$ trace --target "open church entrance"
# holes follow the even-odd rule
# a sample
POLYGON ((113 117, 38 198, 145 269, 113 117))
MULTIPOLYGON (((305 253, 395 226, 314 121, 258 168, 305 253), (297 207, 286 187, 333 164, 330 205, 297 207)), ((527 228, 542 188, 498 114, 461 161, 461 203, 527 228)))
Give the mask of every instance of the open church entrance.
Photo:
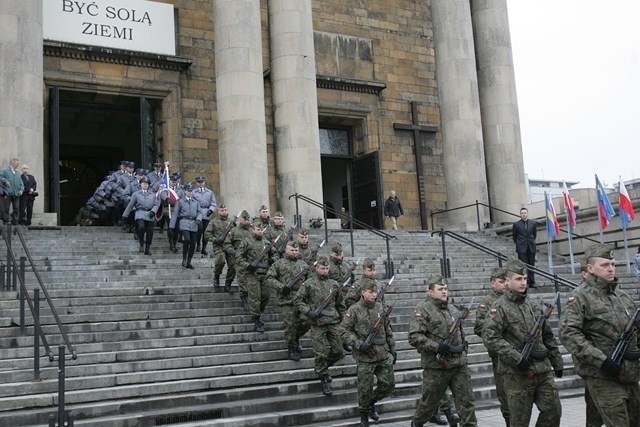
POLYGON ((156 113, 160 100, 143 97, 109 93, 89 92, 51 88, 50 93, 50 156, 51 162, 49 166, 50 188, 49 210, 58 213, 58 221, 60 225, 70 225, 79 210, 91 196, 109 171, 115 171, 121 160, 129 160, 135 162, 136 166, 150 169, 157 156, 157 148, 155 135, 156 113))
MULTIPOLYGON (((377 152, 375 152, 360 156, 353 155, 353 148, 351 132, 351 128, 332 128, 320 126, 320 138, 322 173, 324 203, 339 212, 342 207, 356 219, 376 228, 382 228, 382 213, 380 183, 380 171, 377 152)), ((328 219, 335 216, 328 215, 328 219)))

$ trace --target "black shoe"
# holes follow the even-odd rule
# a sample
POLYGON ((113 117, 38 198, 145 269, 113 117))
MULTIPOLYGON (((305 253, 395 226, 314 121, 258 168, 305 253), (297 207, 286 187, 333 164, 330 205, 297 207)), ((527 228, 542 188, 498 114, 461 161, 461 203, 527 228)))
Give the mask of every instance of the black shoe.
POLYGON ((141 243, 139 245, 139 253, 143 253, 144 251, 144 245, 145 244, 141 243))
POLYGON ((247 298, 247 296, 241 296, 241 300, 244 311, 247 312, 249 311, 249 306, 247 298))
POLYGON ((345 353, 350 354, 352 353, 352 348, 346 344, 343 344, 343 349, 345 353))
POLYGON ((224 291, 225 292, 231 294, 235 293, 231 290, 231 284, 225 284, 224 291))
POLYGON ((288 352, 288 359, 294 361, 300 361, 300 356, 296 351, 295 346, 290 346, 288 352))
POLYGON ((330 374, 326 374, 326 378, 329 383, 331 383, 333 379, 332 378, 330 374))
POLYGON ((449 409, 444 411, 444 413, 447 419, 448 423, 450 427, 454 427, 458 426, 460 419, 459 415, 453 410, 449 409))
POLYGON ((201 245, 199 244, 197 244, 195 252, 200 252, 201 250, 201 245))
POLYGON ((209 255, 207 251, 203 249, 200 253, 204 256, 208 256, 209 255))
POLYGON ((171 252, 176 253, 178 253, 178 249, 175 244, 173 247, 173 249, 171 249, 171 252))
POLYGON ((439 411, 437 411, 429 420, 430 423, 434 423, 440 425, 447 425, 448 423, 444 415, 439 411))
POLYGON ((333 391, 330 385, 330 381, 328 379, 328 374, 326 374, 320 377, 322 387, 322 391, 325 396, 331 396, 333 391))
POLYGON ((369 422, 368 417, 367 415, 361 415, 361 418, 360 427, 368 427, 370 426, 369 422))
POLYGON ((412 420, 411 425, 411 427, 423 427, 424 425, 423 423, 419 423, 414 420, 412 420))
POLYGON ((187 268, 187 263, 186 259, 183 259, 182 264, 183 267, 187 268))
POLYGON ((254 332, 264 332, 264 325, 261 320, 260 317, 261 316, 254 315, 254 332))
POLYGON ((370 410, 368 415, 372 420, 377 421, 379 420, 379 415, 375 406, 376 402, 375 400, 371 400, 370 403, 370 410))
POLYGON ((214 277, 213 282, 213 286, 216 287, 220 287, 219 276, 217 275, 215 276, 214 277))
POLYGON ((299 337, 296 341, 296 350, 300 355, 302 352, 302 348, 299 337))

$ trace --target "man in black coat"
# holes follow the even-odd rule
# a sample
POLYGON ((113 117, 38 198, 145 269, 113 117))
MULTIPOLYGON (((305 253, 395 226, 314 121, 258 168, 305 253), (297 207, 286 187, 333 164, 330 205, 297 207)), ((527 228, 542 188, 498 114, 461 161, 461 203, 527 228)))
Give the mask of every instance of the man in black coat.
MULTIPOLYGON (((521 219, 513 224, 512 235, 513 240, 516 246, 516 250, 519 260, 531 266, 535 266, 536 248, 536 240, 537 232, 536 223, 528 219, 528 210, 525 208, 520 208, 520 217, 521 219)), ((529 287, 534 287, 535 283, 534 273, 533 273, 532 269, 527 269, 527 279, 529 287)))
POLYGON ((386 218, 391 220, 393 230, 398 230, 397 222, 397 218, 404 214, 402 206, 400 200, 396 196, 396 192, 391 189, 389 198, 386 201, 384 207, 384 214, 386 218))
POLYGON ((33 175, 29 174, 29 165, 22 165, 21 169, 22 171, 21 178, 24 185, 24 190, 20 198, 19 213, 19 223, 30 227, 31 223, 35 198, 38 194, 36 190, 37 184, 33 175))

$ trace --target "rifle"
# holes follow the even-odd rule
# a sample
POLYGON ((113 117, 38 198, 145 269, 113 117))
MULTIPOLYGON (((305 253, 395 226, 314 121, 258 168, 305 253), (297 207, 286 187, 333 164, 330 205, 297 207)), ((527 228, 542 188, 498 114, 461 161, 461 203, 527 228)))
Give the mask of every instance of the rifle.
MULTIPOLYGON (((373 341, 378 334, 380 330, 383 326, 385 320, 389 317, 393 310, 393 307, 389 306, 387 309, 382 312, 376 321, 369 333, 363 344, 367 346, 373 346, 373 341)), ((373 348, 371 348, 370 352, 373 352, 373 348)), ((372 356, 369 352, 367 353, 372 356)))
POLYGON ((362 258, 358 258, 358 259, 349 269, 341 278, 342 281, 346 280, 347 278, 351 278, 351 277, 357 266, 360 263, 361 259, 362 258))
POLYGON ((325 245, 326 241, 327 240, 323 240, 314 250, 312 250, 304 260, 305 261, 309 264, 310 262, 312 265, 311 261, 315 259, 319 250, 320 249, 325 245))
POLYGON ((236 222, 241 213, 241 212, 237 214, 239 215, 234 216, 232 221, 228 224, 223 233, 213 241, 213 243, 219 245, 223 244, 231 230, 236 224, 236 222))
POLYGON ((282 243, 277 246, 276 249, 282 255, 285 251, 287 243, 288 242, 293 238, 293 234, 295 230, 296 229, 292 226, 288 231, 286 234, 286 239, 283 240, 282 243))
POLYGON ((349 287, 349 283, 352 278, 348 277, 341 286, 332 290, 315 308, 311 310, 313 315, 317 320, 322 314, 322 313, 331 302, 331 301, 336 299, 338 295, 344 291, 345 289, 349 287))
MULTIPOLYGON (((443 339, 443 344, 450 346, 453 339, 458 333, 461 329, 462 325, 462 321, 468 317, 471 311, 471 307, 475 300, 474 296, 467 307, 462 307, 462 312, 455 320, 451 326, 444 340, 443 339)), ((436 358, 445 368, 449 368, 450 365, 445 355, 437 352, 436 358)), ((466 343, 462 342, 464 343, 460 347, 460 352, 463 351, 466 343)))
POLYGON ((303 268, 292 278, 286 283, 283 289, 284 293, 288 294, 289 293, 293 290, 293 286, 300 280, 302 279, 307 272, 317 265, 317 261, 312 264, 310 264, 303 268), (285 292, 284 289, 288 289, 285 292))
POLYGON ((250 271, 256 271, 258 267, 260 262, 266 253, 267 255, 273 246, 277 243, 281 236, 281 235, 264 247, 260 254, 250 263, 248 268, 246 268, 250 271))
MULTIPOLYGON (((634 332, 636 323, 640 314, 640 308, 638 308, 625 327, 618 338, 613 352, 611 358, 619 367, 622 366, 622 361, 624 356, 627 351, 633 337, 633 332, 634 332)), ((637 357, 635 354, 633 358, 637 357)))
POLYGON ((395 278, 395 274, 380 290, 378 293, 375 301, 377 302, 381 302, 383 299, 388 287, 391 285, 395 278))
MULTIPOLYGON (((533 351, 533 347, 535 342, 542 332, 542 327, 544 323, 551 315, 554 309, 555 305, 559 299, 560 294, 558 291, 551 302, 545 304, 547 307, 543 315, 538 317, 531 331, 528 335, 523 345, 518 363, 529 359, 533 351)), ((532 377, 533 373, 529 370, 526 376, 532 377)))

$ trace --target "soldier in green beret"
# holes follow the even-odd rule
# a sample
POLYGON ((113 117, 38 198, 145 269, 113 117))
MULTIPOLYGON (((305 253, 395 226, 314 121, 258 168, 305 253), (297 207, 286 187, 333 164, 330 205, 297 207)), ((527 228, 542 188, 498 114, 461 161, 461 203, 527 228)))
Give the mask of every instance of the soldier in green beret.
POLYGON ((280 258, 269 268, 266 278, 266 284, 271 288, 275 290, 279 300, 279 304, 283 312, 283 324, 284 338, 288 345, 288 358, 293 361, 299 361, 301 356, 302 349, 300 343, 300 338, 309 330, 310 326, 306 319, 302 319, 299 312, 293 302, 293 297, 307 277, 307 273, 302 273, 309 271, 308 264, 303 260, 298 257, 299 252, 298 243, 294 241, 288 241, 285 247, 284 257, 280 258), (296 277, 301 273, 301 277, 296 277))
MULTIPOLYGON (((482 337, 482 331, 488 311, 495 301, 503 295, 507 287, 506 280, 507 271, 503 268, 492 268, 490 279, 491 290, 480 302, 476 310, 476 319, 474 328, 474 332, 480 337, 482 337)), ((510 426, 510 420, 506 389, 505 391, 503 374, 499 368, 499 359, 496 353, 489 352, 492 364, 497 396, 500 403, 500 409, 507 426, 510 426)))
POLYGON ((521 360, 520 356, 523 344, 527 339, 534 325, 543 313, 541 303, 530 298, 527 293, 527 271, 519 260, 510 260, 505 264, 507 287, 502 297, 498 298, 489 309, 482 332, 482 337, 487 350, 499 358, 498 369, 503 375, 504 388, 509 391, 507 398, 511 427, 529 427, 533 404, 540 410, 537 425, 556 427, 560 426, 561 405, 554 377, 561 378, 563 374, 563 361, 559 351, 557 341, 548 322, 544 321, 541 333, 534 341, 530 359, 521 360))
POLYGON ((606 426, 628 426, 637 425, 640 418, 640 354, 636 322, 631 341, 620 365, 610 357, 618 340, 636 310, 636 306, 632 298, 618 287, 613 251, 610 246, 598 244, 587 248, 584 255, 588 276, 583 284, 576 290, 566 303, 560 319, 560 336, 562 343, 572 356, 577 374, 584 379, 585 385, 606 426))
POLYGON ((340 290, 340 285, 334 280, 329 278, 329 260, 324 256, 319 256, 316 263, 315 274, 305 281, 294 297, 294 303, 300 312, 308 318, 311 324, 311 336, 315 358, 315 371, 320 378, 324 395, 331 396, 333 391, 330 384, 332 380, 328 368, 344 357, 339 329, 343 313, 343 296, 340 290), (332 292, 335 296, 329 300, 325 308, 319 315, 315 315, 315 310, 332 292))
POLYGON ((382 304, 376 302, 377 294, 377 286, 375 280, 363 282, 360 291, 361 298, 347 310, 341 324, 341 334, 343 342, 353 347, 353 356, 357 363, 358 406, 361 416, 361 427, 369 427, 369 417, 375 421, 380 418, 374 404, 391 394, 395 386, 393 366, 397 359, 393 334, 388 316, 384 317, 385 309, 382 304), (365 342, 379 318, 382 323, 370 345, 365 342), (377 380, 377 385, 374 390, 374 376, 377 380))
POLYGON ((453 304, 448 304, 448 289, 445 279, 438 274, 430 277, 427 283, 427 292, 426 299, 417 305, 409 325, 409 343, 420 353, 423 370, 422 387, 422 396, 419 401, 411 423, 411 427, 421 427, 437 412, 439 405, 446 403, 446 391, 449 387, 454 397, 459 416, 450 407, 444 410, 450 425, 455 426, 460 421, 462 426, 477 426, 473 394, 467 362, 467 345, 461 328, 448 345, 444 342, 454 321, 462 314, 453 304))
MULTIPOLYGON (((251 217, 247 210, 243 210, 238 220, 238 226, 231 231, 231 241, 233 249, 236 255, 241 243, 247 238, 252 236, 252 230, 251 217)), ((246 284, 246 276, 244 271, 236 268, 236 274, 240 298, 245 312, 249 312, 248 296, 248 292, 246 284)))

